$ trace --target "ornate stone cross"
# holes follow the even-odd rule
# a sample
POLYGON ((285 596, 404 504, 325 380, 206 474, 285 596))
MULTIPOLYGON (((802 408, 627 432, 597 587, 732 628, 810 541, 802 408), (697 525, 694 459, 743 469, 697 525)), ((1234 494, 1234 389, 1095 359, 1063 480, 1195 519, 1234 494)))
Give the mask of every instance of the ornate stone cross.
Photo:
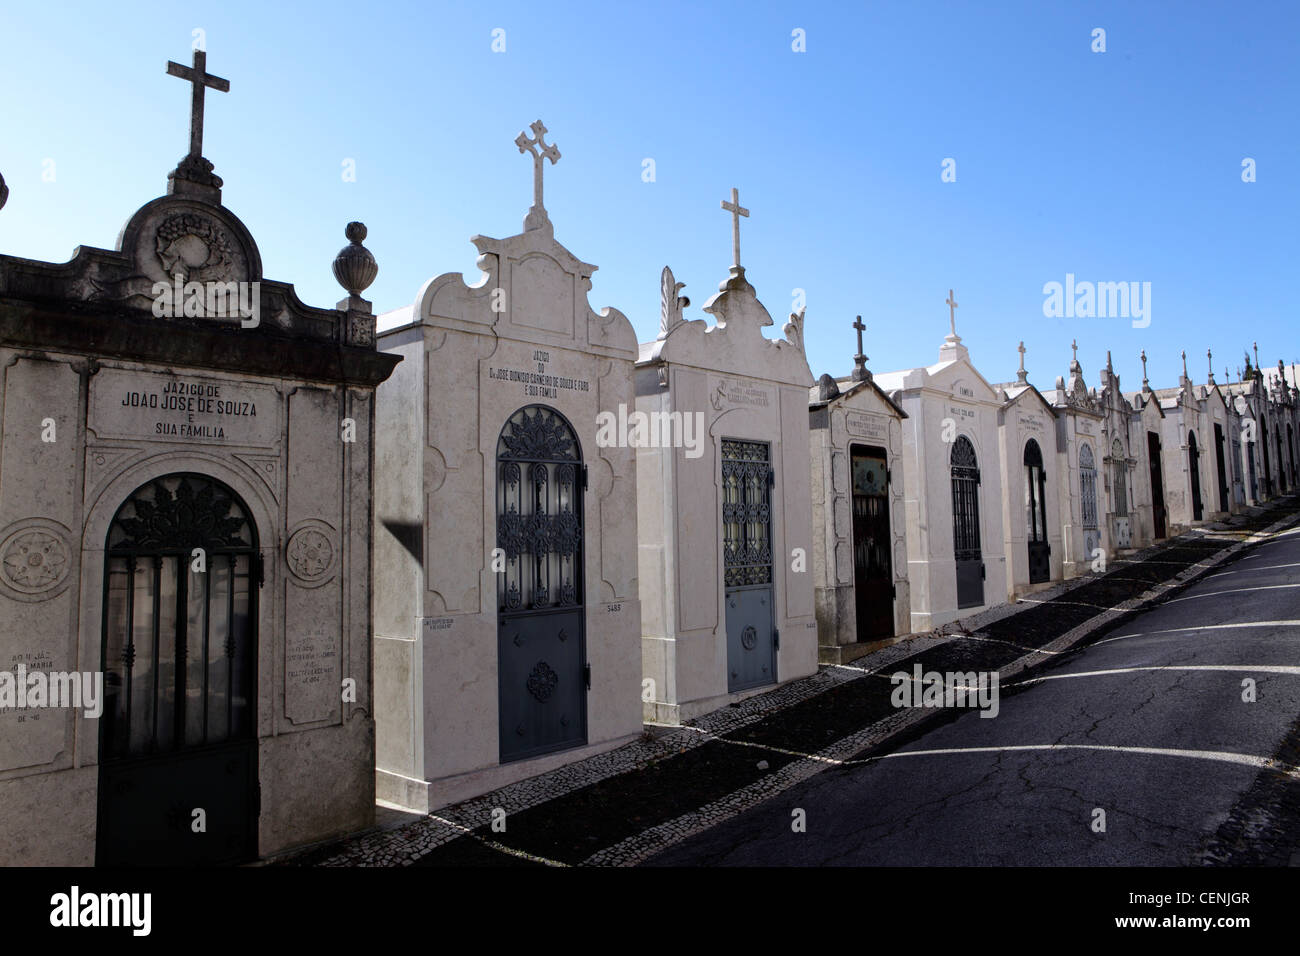
POLYGON ((863 352, 863 333, 866 329, 859 314, 852 326, 857 332, 857 352, 854 357, 855 365, 853 375, 854 381, 860 381, 866 378, 865 363, 868 357, 863 352))
POLYGON ((1077 364, 1077 339, 1072 340, 1071 349, 1072 347, 1072 364, 1077 364))
POLYGON ((534 171, 534 202, 525 220, 525 230, 538 228, 549 221, 544 207, 543 196, 543 168, 545 159, 550 159, 553 166, 562 156, 555 144, 546 144, 544 140, 547 130, 542 121, 538 120, 529 125, 534 137, 528 137, 522 132, 516 137, 515 142, 521 153, 530 153, 533 159, 534 171))
POLYGON ((731 191, 731 201, 721 200, 721 208, 731 213, 733 221, 732 226, 733 250, 733 268, 740 268, 740 238, 739 217, 749 217, 751 211, 739 205, 738 189, 733 187, 731 191))
POLYGON ((1143 367, 1143 384, 1144 390, 1149 390, 1149 386, 1147 374, 1147 357, 1143 348, 1140 357, 1143 367))
POLYGON ((952 336, 956 338, 955 327, 955 310, 959 305, 956 303, 952 288, 950 289, 948 299, 944 302, 950 307, 950 331, 952 336))
POLYGON ((229 92, 229 81, 206 72, 206 52, 196 49, 193 53, 193 68, 168 60, 166 72, 170 75, 184 79, 192 83, 192 94, 190 132, 190 157, 202 157, 205 89, 212 88, 221 92, 229 92))
POLYGON ((1026 350, 1022 339, 1018 347, 1018 351, 1020 355, 1020 362, 1017 380, 1021 383, 1027 383, 1027 375, 1024 363, 1024 358, 1026 350))
POLYGON ((1207 355, 1209 367, 1208 380, 1210 383, 1214 383, 1214 378, 1212 362, 1212 350, 1207 348, 1207 355))

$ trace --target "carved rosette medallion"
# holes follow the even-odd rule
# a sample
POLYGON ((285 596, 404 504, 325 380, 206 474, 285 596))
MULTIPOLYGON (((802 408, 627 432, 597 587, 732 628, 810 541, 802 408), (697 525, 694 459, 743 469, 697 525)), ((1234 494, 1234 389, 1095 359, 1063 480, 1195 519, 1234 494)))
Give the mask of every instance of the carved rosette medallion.
POLYGON ((293 575, 300 580, 309 584, 322 583, 331 573, 334 565, 335 549, 328 530, 324 525, 310 524, 297 529, 291 536, 286 546, 286 562, 293 575))
POLYGON ((70 552, 64 535, 55 529, 42 525, 24 527, 13 531, 0 542, 0 577, 5 585, 22 597, 47 597, 65 581, 69 566, 70 552))
POLYGON ((553 695, 559 680, 558 674, 544 661, 539 660, 532 671, 527 681, 527 688, 530 694, 541 703, 545 703, 553 695))

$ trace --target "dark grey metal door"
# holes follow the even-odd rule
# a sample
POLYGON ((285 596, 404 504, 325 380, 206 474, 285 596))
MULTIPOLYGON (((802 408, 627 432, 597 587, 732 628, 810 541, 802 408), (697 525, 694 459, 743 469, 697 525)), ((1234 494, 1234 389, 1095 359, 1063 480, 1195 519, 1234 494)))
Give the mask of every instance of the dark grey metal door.
POLYGON ((1202 520, 1203 510, 1199 469, 1199 452, 1195 432, 1189 431, 1188 436, 1188 456, 1190 475, 1193 520, 1198 521, 1202 520))
POLYGON ((773 591, 773 565, 771 543, 771 489, 774 477, 767 443, 724 439, 722 443, 722 525, 729 692, 772 683, 777 680, 776 657, 779 636, 774 626, 773 591))
POLYGON ((587 475, 576 433, 562 415, 545 405, 530 405, 516 411, 502 428, 497 451, 497 546, 505 552, 505 570, 498 572, 498 671, 500 759, 503 763, 586 744, 586 693, 591 679, 585 657, 585 615, 583 591, 583 495, 587 475))
MULTIPOLYGON (((1025 446, 1024 457, 1026 491, 1029 583, 1041 583, 1050 579, 1050 546, 1047 539, 1047 518, 1045 496, 1046 481, 1041 450, 1036 440, 1030 439, 1025 446)), ((1094 475, 1093 526, 1096 522, 1095 507, 1095 479, 1094 475)))
POLYGON ((1217 423, 1214 427, 1216 460, 1220 509, 1225 512, 1229 510, 1228 485, 1227 470, 1225 465, 1224 442, 1223 426, 1217 423))
POLYGON ((155 479, 134 492, 116 513, 107 537, 101 646, 106 698, 101 722, 97 854, 98 865, 188 865, 236 863, 255 858, 257 849, 258 781, 255 729, 257 621, 257 593, 262 577, 254 525, 244 504, 229 488, 206 476, 186 473, 155 479))
POLYGON ((954 443, 950 458, 952 487, 954 539, 958 608, 978 607, 984 603, 984 565, 982 559, 979 506, 980 473, 974 447, 966 436, 959 436, 954 443))

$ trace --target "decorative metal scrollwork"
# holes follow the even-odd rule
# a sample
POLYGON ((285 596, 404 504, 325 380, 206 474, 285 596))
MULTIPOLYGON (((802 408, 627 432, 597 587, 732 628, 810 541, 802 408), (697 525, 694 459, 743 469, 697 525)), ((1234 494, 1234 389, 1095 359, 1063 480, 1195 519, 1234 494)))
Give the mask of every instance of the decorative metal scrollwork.
POLYGON ((559 675, 544 661, 538 661, 529 676, 527 682, 527 688, 530 694, 541 703, 548 701, 553 694, 559 682, 559 675))
POLYGON ((770 481, 769 447, 766 443, 723 439, 722 447, 723 529, 724 580, 727 587, 770 583, 772 576, 770 481))

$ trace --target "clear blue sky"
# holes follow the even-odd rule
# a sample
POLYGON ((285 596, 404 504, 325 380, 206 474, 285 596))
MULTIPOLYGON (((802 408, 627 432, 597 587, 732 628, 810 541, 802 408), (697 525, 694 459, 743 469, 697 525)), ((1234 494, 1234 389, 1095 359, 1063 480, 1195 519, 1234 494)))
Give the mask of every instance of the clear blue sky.
POLYGON ((208 92, 205 152, 225 181, 224 201, 253 231, 268 277, 293 282, 305 302, 330 307, 342 296, 328 268, 350 219, 366 221, 381 272, 367 294, 381 312, 410 302, 425 279, 452 270, 477 278, 470 236, 518 233, 531 198, 531 162, 512 145, 515 135, 540 116, 564 157, 546 172, 546 202, 560 242, 598 267, 590 303, 622 309, 645 341, 658 329, 660 267, 670 264, 692 300, 690 319, 727 274, 731 224, 718 205, 734 185, 753 215, 742 223, 742 260, 780 330, 795 288, 807 290, 807 345, 814 374, 851 369, 853 315, 864 315, 870 367, 880 371, 934 362, 947 325, 946 291, 956 289, 959 332, 990 381, 1013 379, 1022 338, 1032 381, 1046 389, 1066 368, 1074 337, 1091 385, 1109 347, 1127 390, 1140 386, 1139 350, 1147 349, 1153 386, 1175 384, 1182 347, 1195 381, 1205 381, 1207 347, 1220 377, 1256 339, 1266 365, 1300 357, 1296 332, 1300 154, 1297 2, 915 3, 334 3, 328 3, 9 3, 0 22, 0 167, 12 194, 0 217, 0 253, 63 262, 77 244, 110 247, 133 210, 164 191, 167 173, 187 150, 189 86, 163 72, 168 58, 189 63, 192 29, 205 30, 209 70, 232 81, 230 94, 208 92), (1150 281, 1152 324, 1135 330, 1127 319, 1044 319, 1042 286, 1069 273, 1090 281, 1150 281), (1241 182, 1242 158, 1256 159, 1258 182, 1241 182), (1091 52, 1093 28, 1106 29, 1107 53, 1091 52), (957 182, 940 182, 942 160, 956 159, 957 182), (506 53, 491 51, 493 28, 505 29, 506 53), (806 53, 791 51, 793 29, 806 30, 806 53), (656 182, 641 181, 645 157, 656 160, 656 182), (342 161, 356 160, 356 182, 343 182, 342 161), (55 182, 41 181, 52 158, 55 182))

